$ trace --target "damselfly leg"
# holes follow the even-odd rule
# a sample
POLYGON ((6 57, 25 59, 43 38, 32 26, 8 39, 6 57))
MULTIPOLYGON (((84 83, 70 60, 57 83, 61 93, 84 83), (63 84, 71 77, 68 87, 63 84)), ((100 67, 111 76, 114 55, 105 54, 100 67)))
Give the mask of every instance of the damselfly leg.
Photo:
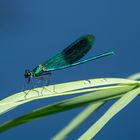
MULTIPOLYGON (((33 90, 38 87, 41 87, 41 85, 44 90, 45 86, 48 86, 50 83, 51 73, 49 72, 46 73, 43 74, 43 75, 36 77, 31 78, 31 79, 26 82, 26 85, 24 85, 24 91, 25 89, 29 89, 33 90)), ((28 92, 26 93, 25 91, 25 97, 24 95, 25 99, 28 94, 28 92)), ((41 94, 43 97, 42 91, 41 94)), ((39 94, 38 95, 39 97, 39 94)))

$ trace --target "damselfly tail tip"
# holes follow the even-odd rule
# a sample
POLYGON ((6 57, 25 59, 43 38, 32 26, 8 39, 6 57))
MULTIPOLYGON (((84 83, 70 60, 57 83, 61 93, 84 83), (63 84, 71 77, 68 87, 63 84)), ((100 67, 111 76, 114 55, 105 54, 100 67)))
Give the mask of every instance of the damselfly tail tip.
POLYGON ((114 51, 110 51, 106 53, 109 55, 114 55, 115 54, 114 51))
POLYGON ((114 55, 116 53, 113 51, 111 51, 111 54, 114 55))

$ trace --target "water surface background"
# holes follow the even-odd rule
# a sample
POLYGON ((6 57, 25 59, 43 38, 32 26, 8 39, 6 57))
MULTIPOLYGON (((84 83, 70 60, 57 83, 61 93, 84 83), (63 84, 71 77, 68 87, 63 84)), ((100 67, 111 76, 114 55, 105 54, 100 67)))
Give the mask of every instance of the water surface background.
MULTIPOLYGON (((112 50, 116 53, 114 56, 107 57, 93 62, 93 61, 79 66, 60 71, 54 72, 52 76, 52 83, 58 83, 92 78, 111 77, 117 77, 124 78, 132 74, 140 71, 139 55, 140 51, 140 0, 119 0, 115 1, 109 0, 72 0, 68 1, 64 0, 15 0, 1 0, 0 3, 0 77, 0 98, 2 99, 13 94, 14 93, 20 91, 25 81, 23 76, 24 70, 28 68, 31 69, 45 60, 51 57, 73 42, 77 38, 86 34, 94 34, 96 38, 96 43, 85 58, 104 52, 112 50)), ((17 127, 0 135, 0 139, 5 140, 13 139, 18 140, 32 140, 30 139, 39 140, 49 139, 54 135, 68 123, 74 116, 80 112, 83 108, 73 110, 46 117, 42 119, 17 127)), ((111 139, 115 140, 122 139, 133 140, 131 139, 139 140, 140 135, 139 131, 140 127, 140 98, 138 97, 109 122, 95 138, 97 140, 102 140, 111 139)), ((45 99, 28 103, 3 115, 0 120, 1 123, 5 121, 24 114, 36 108, 56 102, 67 98, 69 97, 56 97, 58 98, 45 99)), ((112 103, 111 101, 89 119, 77 130, 69 138, 70 140, 75 139, 81 135, 85 130, 89 128, 92 123, 99 118, 112 103)))

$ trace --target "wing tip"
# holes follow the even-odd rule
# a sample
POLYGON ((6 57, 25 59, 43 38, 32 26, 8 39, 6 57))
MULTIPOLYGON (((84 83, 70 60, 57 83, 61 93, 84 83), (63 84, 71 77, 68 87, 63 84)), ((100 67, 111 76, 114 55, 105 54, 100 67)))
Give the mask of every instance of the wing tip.
POLYGON ((92 34, 88 34, 83 37, 88 40, 91 44, 94 44, 96 40, 94 35, 92 34))

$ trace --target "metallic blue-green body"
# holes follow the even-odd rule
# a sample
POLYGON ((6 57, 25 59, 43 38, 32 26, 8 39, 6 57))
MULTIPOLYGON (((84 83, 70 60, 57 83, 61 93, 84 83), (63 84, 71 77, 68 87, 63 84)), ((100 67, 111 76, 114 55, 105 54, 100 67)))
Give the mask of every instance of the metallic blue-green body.
POLYGON ((85 36, 84 36, 80 38, 74 42, 66 48, 64 50, 53 57, 46 61, 42 64, 47 70, 48 71, 50 71, 58 69, 63 68, 72 64, 76 62, 80 59, 85 55, 86 55, 89 50, 90 50, 92 46, 95 42, 95 37, 92 35, 87 35, 85 36))
POLYGON ((95 42, 95 37, 92 35, 85 35, 74 42, 69 46, 66 48, 61 52, 57 54, 53 57, 41 64, 31 71, 31 77, 37 77, 44 74, 48 73, 52 71, 63 69, 77 65, 100 58, 110 55, 114 54, 113 53, 111 50, 111 52, 107 52, 90 58, 80 61, 78 61, 88 53, 88 52, 92 47, 92 46, 95 42))

